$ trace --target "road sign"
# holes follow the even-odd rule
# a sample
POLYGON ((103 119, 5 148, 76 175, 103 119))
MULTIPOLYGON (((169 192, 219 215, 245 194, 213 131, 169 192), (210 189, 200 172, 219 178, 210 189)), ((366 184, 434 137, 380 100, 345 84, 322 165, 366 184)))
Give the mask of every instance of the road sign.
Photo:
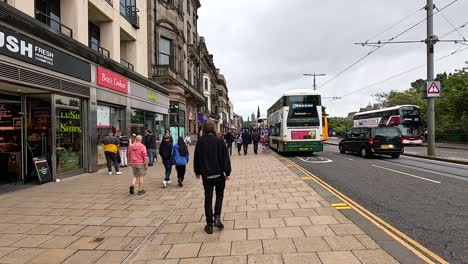
POLYGON ((427 97, 439 97, 440 95, 440 82, 436 81, 431 81, 433 82, 427 82, 427 87, 426 91, 427 93, 427 97))

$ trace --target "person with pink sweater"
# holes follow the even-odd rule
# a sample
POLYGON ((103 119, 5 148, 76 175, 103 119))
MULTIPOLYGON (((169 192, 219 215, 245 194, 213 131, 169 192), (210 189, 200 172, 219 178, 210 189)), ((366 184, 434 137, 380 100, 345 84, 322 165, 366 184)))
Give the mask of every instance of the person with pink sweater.
POLYGON ((134 194, 135 185, 138 180, 139 185, 138 194, 139 196, 145 193, 143 187, 144 177, 146 173, 148 166, 148 157, 146 147, 142 143, 142 135, 138 135, 136 138, 136 142, 131 145, 128 151, 129 159, 131 165, 133 170, 133 175, 132 184, 129 189, 129 194, 134 194))

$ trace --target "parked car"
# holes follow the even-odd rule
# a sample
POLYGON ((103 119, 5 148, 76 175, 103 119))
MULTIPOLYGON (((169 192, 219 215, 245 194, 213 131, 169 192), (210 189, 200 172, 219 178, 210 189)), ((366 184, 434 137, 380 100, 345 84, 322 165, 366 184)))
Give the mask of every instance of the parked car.
POLYGON ((399 128, 395 127, 356 127, 349 130, 339 144, 340 153, 344 153, 347 151, 360 154, 362 157, 367 158, 374 154, 385 155, 389 155, 393 158, 397 158, 404 152, 404 148, 402 140, 402 134, 399 128))

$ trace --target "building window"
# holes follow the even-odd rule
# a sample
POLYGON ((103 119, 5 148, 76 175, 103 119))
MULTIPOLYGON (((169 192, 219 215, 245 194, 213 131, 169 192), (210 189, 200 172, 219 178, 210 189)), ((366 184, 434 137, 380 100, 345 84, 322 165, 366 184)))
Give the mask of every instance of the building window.
POLYGON ((189 63, 187 66, 188 73, 188 77, 187 77, 190 84, 193 84, 192 75, 192 67, 189 63))
POLYGON ((89 44, 90 48, 94 49, 94 50, 98 51, 100 43, 100 27, 95 24, 91 22, 89 22, 89 44))
POLYGON ((204 83, 203 87, 204 85, 204 90, 208 90, 208 79, 206 78, 204 78, 204 83))
POLYGON ((191 13, 190 8, 190 0, 187 0, 187 11, 189 15, 191 13))
POLYGON ((187 43, 190 44, 191 42, 191 28, 189 23, 187 21, 187 43))
POLYGON ((55 30, 61 32, 60 15, 60 0, 35 0, 36 18, 38 20, 48 25, 55 30))
POLYGON ((159 65, 170 65, 171 63, 171 47, 172 41, 168 39, 162 37, 160 38, 159 47, 159 65))

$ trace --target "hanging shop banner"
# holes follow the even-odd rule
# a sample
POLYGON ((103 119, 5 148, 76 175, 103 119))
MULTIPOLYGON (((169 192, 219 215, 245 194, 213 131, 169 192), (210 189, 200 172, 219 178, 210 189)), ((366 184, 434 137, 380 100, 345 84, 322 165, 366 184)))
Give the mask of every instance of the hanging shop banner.
POLYGON ((84 80, 89 82, 91 79, 91 73, 90 64, 56 49, 0 25, 0 54, 38 66, 84 80))
POLYGON ((123 93, 128 94, 128 79, 118 74, 106 69, 101 67, 97 67, 97 74, 96 83, 101 86, 123 93))

